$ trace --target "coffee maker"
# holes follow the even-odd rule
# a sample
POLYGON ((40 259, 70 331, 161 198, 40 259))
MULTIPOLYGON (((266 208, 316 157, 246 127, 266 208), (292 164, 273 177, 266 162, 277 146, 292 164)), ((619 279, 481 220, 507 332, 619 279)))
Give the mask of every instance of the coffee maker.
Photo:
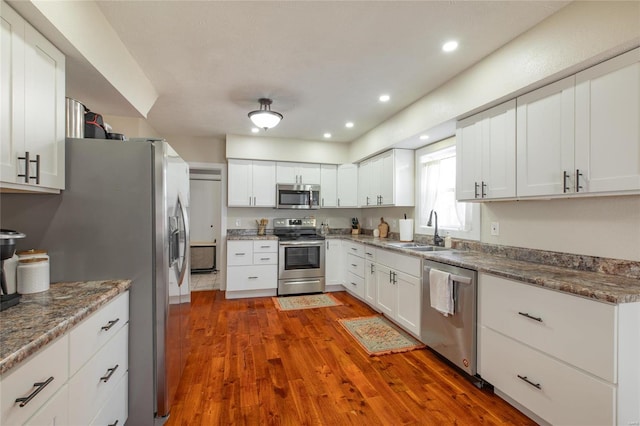
POLYGON ((4 269, 4 261, 12 257, 15 253, 16 240, 21 239, 26 237, 26 235, 16 231, 5 229, 0 229, 0 265, 1 269, 0 286, 1 291, 0 298, 0 312, 19 303, 20 295, 15 291, 9 294, 4 269))

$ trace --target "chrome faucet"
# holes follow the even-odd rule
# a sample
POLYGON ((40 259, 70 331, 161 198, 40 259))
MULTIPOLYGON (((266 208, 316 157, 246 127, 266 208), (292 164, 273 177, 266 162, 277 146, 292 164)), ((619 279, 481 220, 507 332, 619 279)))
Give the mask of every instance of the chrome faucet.
POLYGON ((434 245, 437 246, 444 246, 444 239, 439 236, 438 233, 438 225, 437 212, 434 211, 436 210, 431 210, 429 218, 427 224, 427 226, 432 226, 432 218, 435 214, 435 220, 434 241, 434 245))

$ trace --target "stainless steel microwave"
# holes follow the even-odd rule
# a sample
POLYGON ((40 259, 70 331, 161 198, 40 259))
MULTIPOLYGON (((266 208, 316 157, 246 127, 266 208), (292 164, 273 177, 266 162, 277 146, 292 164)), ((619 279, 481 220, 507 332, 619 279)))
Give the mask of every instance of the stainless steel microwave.
POLYGON ((277 209, 319 209, 320 185, 304 184, 277 184, 276 188, 277 204, 277 209))

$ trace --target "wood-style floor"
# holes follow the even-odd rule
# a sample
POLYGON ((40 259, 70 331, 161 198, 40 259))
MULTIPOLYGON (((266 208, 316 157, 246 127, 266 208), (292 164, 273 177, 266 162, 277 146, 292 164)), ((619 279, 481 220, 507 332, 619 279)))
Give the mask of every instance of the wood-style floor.
POLYGON ((338 323, 337 319, 370 315, 375 313, 366 305, 344 292, 332 293, 345 305, 334 307, 278 312, 271 298, 225 300, 223 291, 192 292, 191 319, 191 351, 167 425, 455 425, 498 424, 535 425, 532 421, 486 389, 480 390, 428 350, 417 350, 406 353, 369 357, 338 323))

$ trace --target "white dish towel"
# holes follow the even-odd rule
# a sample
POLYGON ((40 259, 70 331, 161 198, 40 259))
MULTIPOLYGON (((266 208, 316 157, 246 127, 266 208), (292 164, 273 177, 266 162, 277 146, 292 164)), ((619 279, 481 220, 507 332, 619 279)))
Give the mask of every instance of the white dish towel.
POLYGON ((441 271, 431 268, 429 273, 430 289, 430 295, 431 307, 442 313, 445 316, 454 315, 453 284, 449 273, 441 271))

